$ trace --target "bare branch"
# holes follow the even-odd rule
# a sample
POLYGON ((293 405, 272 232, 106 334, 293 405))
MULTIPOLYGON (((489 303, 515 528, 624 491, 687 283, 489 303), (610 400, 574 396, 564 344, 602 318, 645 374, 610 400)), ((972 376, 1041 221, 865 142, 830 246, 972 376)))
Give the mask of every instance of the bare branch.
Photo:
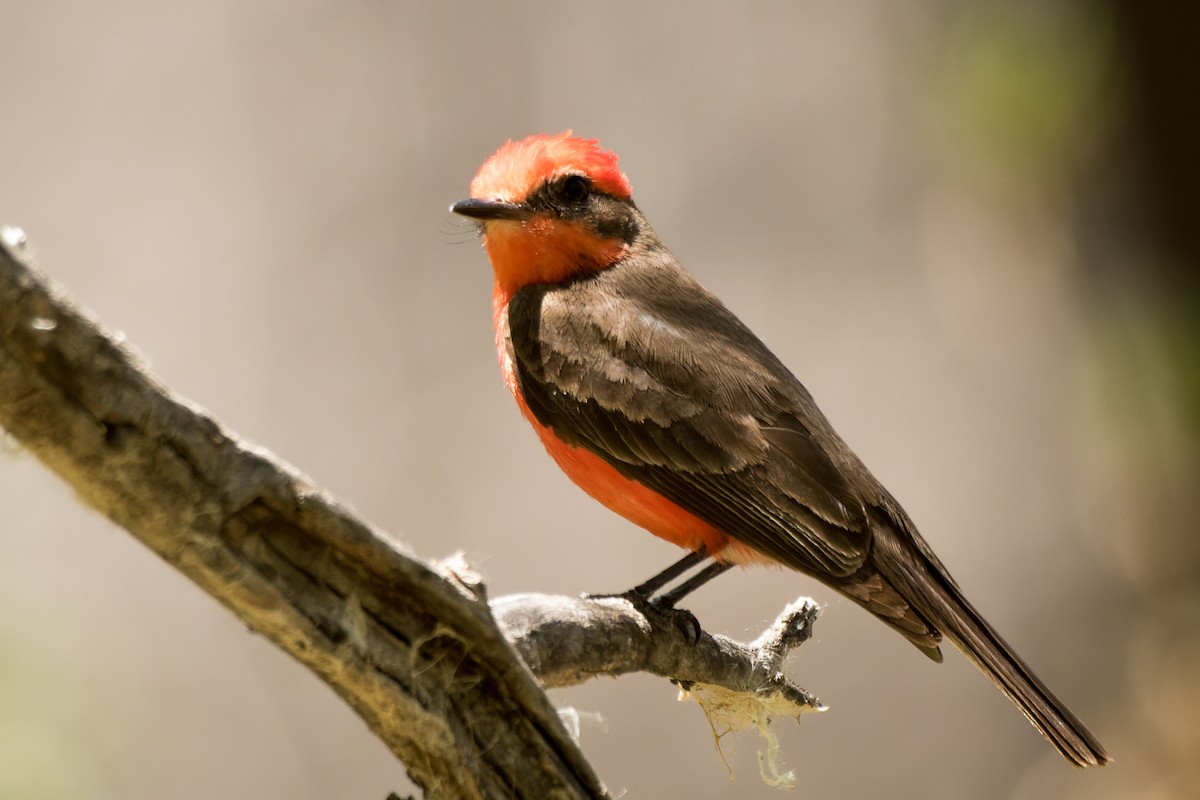
POLYGON ((629 596, 570 597, 524 594, 501 597, 491 603, 498 624, 545 687, 553 688, 574 685, 601 674, 611 676, 638 671, 666 677, 688 688, 692 684, 715 685, 736 692, 779 698, 794 707, 794 714, 822 708, 818 699, 783 676, 783 663, 790 651, 809 639, 820 607, 806 597, 786 607, 774 623, 756 641, 744 643, 700 630, 690 612, 662 608, 629 596))
MULTIPOLYGON (((0 249, 0 425, 72 486, 82 500, 122 526, 260 633, 313 671, 351 705, 401 760, 429 798, 592 798, 608 796, 537 682, 491 616, 482 584, 466 565, 426 563, 350 513, 301 474, 266 451, 245 444, 203 410, 174 395, 151 376, 136 354, 75 305, 24 257, 21 232, 5 228, 0 249)), ((642 669, 675 679, 685 686, 708 682, 741 692, 785 698, 785 712, 817 706, 815 699, 783 679, 781 667, 787 651, 805 639, 816 607, 797 605, 755 643, 744 645, 679 624, 681 612, 663 613, 616 599, 539 598, 526 595, 498 600, 495 607, 508 632, 547 685, 563 685, 596 674, 642 669)))

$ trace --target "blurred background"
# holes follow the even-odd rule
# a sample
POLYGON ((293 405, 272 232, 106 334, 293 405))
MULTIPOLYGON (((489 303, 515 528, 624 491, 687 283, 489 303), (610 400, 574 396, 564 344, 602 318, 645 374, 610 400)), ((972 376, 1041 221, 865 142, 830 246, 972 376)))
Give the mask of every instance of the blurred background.
MULTIPOLYGON (((1200 770, 1200 545, 1194 509, 1200 483, 1200 164, 1193 17, 1129 2, 772 2, 701 11, 696 4, 495 4, 313 1, 0 2, 5 115, 0 130, 0 223, 24 227, 45 270, 141 351, 164 380, 248 439, 276 452, 427 558, 464 551, 493 593, 623 591, 679 555, 593 503, 556 471, 501 385, 492 344, 489 267, 471 227, 447 213, 482 161, 507 138, 571 128, 619 152, 638 202, 674 253, 796 371, 850 444, 901 501, 976 604, 1109 748, 1117 763, 1101 771, 1071 769, 957 652, 939 668, 852 604, 804 577, 766 569, 729 574, 689 602, 708 629, 753 638, 797 594, 826 604, 815 638, 792 658, 791 674, 832 708, 827 714, 777 723, 784 761, 806 797, 1174 798, 1194 796, 1200 770)), ((10 440, 0 454, 0 798, 375 798, 412 789, 401 766, 329 690, 108 521, 83 508, 59 481, 10 440)), ((581 744, 618 798, 766 798, 752 731, 721 739, 719 755, 703 713, 661 680, 632 676, 553 693, 583 715, 581 744)))

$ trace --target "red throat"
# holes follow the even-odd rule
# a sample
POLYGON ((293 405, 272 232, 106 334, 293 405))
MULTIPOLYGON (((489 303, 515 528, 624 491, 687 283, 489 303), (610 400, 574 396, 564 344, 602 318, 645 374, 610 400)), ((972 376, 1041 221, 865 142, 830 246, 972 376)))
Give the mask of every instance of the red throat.
POLYGON ((490 222, 483 240, 495 275, 495 292, 505 306, 514 293, 526 285, 560 283, 570 278, 608 268, 624 255, 627 245, 621 240, 598 237, 578 224, 544 217, 537 217, 524 222, 490 222))

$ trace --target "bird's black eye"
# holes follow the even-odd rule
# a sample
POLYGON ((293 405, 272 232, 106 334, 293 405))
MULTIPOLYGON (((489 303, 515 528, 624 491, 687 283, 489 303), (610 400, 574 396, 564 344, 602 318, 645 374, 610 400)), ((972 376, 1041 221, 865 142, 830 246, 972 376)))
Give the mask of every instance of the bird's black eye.
POLYGON ((569 202, 576 203, 580 203, 584 201, 589 197, 591 189, 590 183, 585 177, 578 175, 570 175, 565 178, 562 184, 561 191, 561 196, 569 202))

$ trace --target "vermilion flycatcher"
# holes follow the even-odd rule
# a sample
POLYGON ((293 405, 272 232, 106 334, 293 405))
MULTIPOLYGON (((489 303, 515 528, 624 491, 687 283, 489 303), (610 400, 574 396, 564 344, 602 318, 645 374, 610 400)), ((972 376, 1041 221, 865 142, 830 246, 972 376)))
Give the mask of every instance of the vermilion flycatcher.
MULTIPOLYGON (((689 550, 716 560, 701 580, 735 563, 778 563, 812 576, 857 602, 938 662, 944 634, 1000 688, 1063 755, 1079 766, 1105 764, 1110 757, 1085 727, 1044 685, 970 604, 903 510, 835 432, 806 389, 749 329, 678 264, 632 201, 630 186, 612 153, 567 133, 508 142, 486 161, 470 185, 470 198, 454 204, 451 210, 478 221, 494 272, 494 322, 503 378, 548 451, 567 475, 594 498, 652 533, 689 550)), ((654 578, 639 589, 653 591, 663 582, 654 578)))

